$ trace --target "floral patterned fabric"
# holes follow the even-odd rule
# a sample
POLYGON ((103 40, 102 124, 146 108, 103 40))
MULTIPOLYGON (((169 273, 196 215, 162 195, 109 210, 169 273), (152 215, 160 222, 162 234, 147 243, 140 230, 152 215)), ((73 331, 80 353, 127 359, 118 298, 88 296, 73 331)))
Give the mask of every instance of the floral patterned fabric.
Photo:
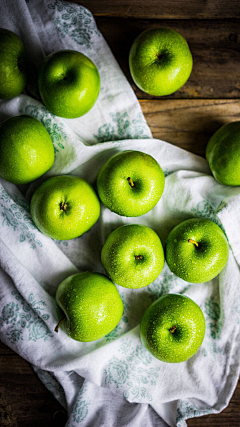
POLYGON ((186 426, 186 419, 220 411, 226 406, 236 385, 239 373, 240 300, 239 296, 240 234, 240 190, 228 188, 217 183, 211 175, 205 160, 162 141, 153 139, 135 96, 97 28, 90 12, 81 6, 57 0, 13 1, 4 1, 0 18, 0 26, 13 30, 21 37, 36 69, 45 55, 59 49, 76 49, 89 56, 98 66, 101 77, 101 92, 92 111, 79 119, 69 120, 54 116, 42 104, 32 83, 31 90, 13 99, 0 102, 0 120, 20 114, 32 115, 42 122, 51 136, 55 152, 55 163, 46 176, 70 173, 83 177, 93 184, 104 161, 118 151, 129 149, 142 151, 154 156, 164 170, 166 181, 163 197, 152 211, 140 218, 125 218, 117 216, 102 206, 100 219, 95 226, 81 237, 70 241, 55 241, 40 233, 33 224, 29 211, 29 201, 33 191, 41 179, 22 189, 0 179, 0 339, 30 362, 38 376, 69 413, 67 427, 88 426, 129 426, 148 427, 186 426), (230 257, 227 265, 217 278, 209 282, 195 285, 187 283, 173 275, 166 264, 160 276, 150 285, 137 291, 117 286, 125 307, 121 320, 114 330, 98 341, 83 343, 71 340, 61 329, 57 335, 54 331, 57 321, 55 295, 57 287, 64 278, 79 271, 92 270, 105 273, 100 261, 100 251, 108 235, 120 224, 137 223, 153 227, 164 244, 170 230, 178 223, 191 217, 206 217, 218 224, 226 234, 230 247, 230 257), (140 340, 139 324, 146 308, 159 297, 171 292, 184 293, 200 305, 206 320, 206 334, 202 345, 197 354, 188 361, 180 364, 166 364, 155 359, 143 346, 140 340))

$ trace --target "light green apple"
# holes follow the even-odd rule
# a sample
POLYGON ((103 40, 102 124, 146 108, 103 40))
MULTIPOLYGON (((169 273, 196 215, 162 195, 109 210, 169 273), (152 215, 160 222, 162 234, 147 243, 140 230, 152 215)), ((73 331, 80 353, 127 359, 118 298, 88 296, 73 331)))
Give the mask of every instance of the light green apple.
POLYGON ((50 136, 42 123, 33 117, 26 115, 11 117, 0 124, 0 176, 7 180, 15 184, 26 184, 38 178, 48 171, 52 166, 54 162, 54 148, 50 136))
POLYGON ((170 233, 166 242, 166 260, 169 267, 172 272, 179 277, 184 280, 191 283, 198 283, 210 281, 220 273, 226 264, 228 259, 229 251, 227 239, 225 235, 219 226, 210 220, 202 218, 192 218, 177 225, 170 233))
POLYGON ((141 33, 134 41, 131 47, 129 55, 129 64, 131 75, 136 85, 143 91, 151 95, 160 96, 169 95, 175 92, 185 84, 191 74, 193 61, 189 47, 186 41, 182 35, 176 31, 168 28, 157 28, 153 29, 149 29, 141 33))
POLYGON ((205 320, 201 308, 191 299, 185 295, 175 294, 169 294, 159 298, 146 310, 142 318, 140 326, 140 333, 142 342, 149 352, 156 358, 164 362, 171 363, 177 363, 185 361, 192 357, 198 350, 202 343, 205 333, 205 320))
POLYGON ((224 125, 214 133, 207 144, 206 153, 206 157, 213 175, 217 181, 225 185, 234 186, 240 186, 240 121, 236 121, 224 125))
POLYGON ((71 276, 64 280, 59 286, 56 293, 56 300, 60 320, 54 331, 58 332, 61 323, 65 324, 65 328, 68 335, 72 338, 79 341, 86 342, 97 340, 105 336, 115 328, 121 319, 123 312, 123 303, 115 285, 105 276, 101 274, 93 272, 82 272, 71 276))
POLYGON ((38 187, 33 194, 30 205, 32 219, 39 230, 46 235, 54 239, 61 240, 69 240, 80 236, 91 228, 96 222, 100 215, 100 204, 97 196, 92 186, 85 180, 76 176, 62 175, 50 178, 38 187))
POLYGON ((150 211, 158 202, 164 190, 164 174, 158 162, 151 156, 145 153, 138 151, 129 150, 120 152, 108 159, 100 169, 97 179, 97 187, 99 196, 104 205, 112 211, 120 215, 128 217, 133 217, 140 216, 150 211))
POLYGON ((76 118, 84 115, 93 107, 98 97, 100 89, 100 76, 96 65, 86 56, 78 51, 70 50, 62 50, 53 53, 46 57, 40 67, 38 77, 38 87, 43 102, 50 112, 58 116, 66 118, 76 118))
POLYGON ((23 44, 20 38, 14 33, 6 29, 0 28, 0 98, 5 99, 14 97, 18 95, 22 92, 25 87, 26 83, 27 68, 26 63, 26 52, 23 44))
POLYGON ((150 228, 142 225, 134 224, 130 224, 118 228, 109 235, 102 249, 101 256, 101 261, 111 280, 117 284, 127 288, 136 289, 147 286, 151 283, 158 277, 162 270, 164 265, 164 254, 162 245, 159 236, 150 228))

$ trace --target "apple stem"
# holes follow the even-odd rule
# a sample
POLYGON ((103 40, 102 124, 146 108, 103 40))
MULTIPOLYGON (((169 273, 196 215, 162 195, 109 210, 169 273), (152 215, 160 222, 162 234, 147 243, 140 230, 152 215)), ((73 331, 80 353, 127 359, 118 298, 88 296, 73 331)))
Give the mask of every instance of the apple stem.
POLYGON ((131 187, 134 187, 134 183, 131 178, 132 177, 128 177, 127 179, 131 187))
POLYGON ((60 210, 66 211, 67 207, 67 204, 65 202, 61 202, 60 205, 60 210))
POLYGON ((162 59, 163 56, 162 53, 156 53, 157 58, 158 60, 162 59))
POLYGON ((65 314, 60 320, 54 330, 54 331, 58 333, 60 326, 62 322, 66 317, 65 314))
POLYGON ((169 331, 173 334, 177 328, 176 327, 174 324, 171 329, 169 331))
POLYGON ((135 258, 136 260, 141 259, 143 259, 143 256, 142 255, 139 255, 135 256, 135 258))
POLYGON ((195 244, 197 248, 199 245, 196 241, 195 241, 191 239, 188 239, 188 242, 191 243, 195 244))

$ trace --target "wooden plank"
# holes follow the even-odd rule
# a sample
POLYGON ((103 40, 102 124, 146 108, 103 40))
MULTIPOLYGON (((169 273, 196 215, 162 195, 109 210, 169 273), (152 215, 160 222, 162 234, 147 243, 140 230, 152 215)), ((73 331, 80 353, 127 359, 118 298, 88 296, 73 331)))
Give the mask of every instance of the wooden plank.
POLYGON ((143 113, 152 131, 153 137, 164 140, 201 156, 205 156, 205 150, 208 140, 216 130, 224 124, 233 121, 240 120, 240 100, 223 100, 158 100, 140 101, 143 113))
POLYGON ((11 349, 5 345, 0 341, 0 357, 3 356, 9 356, 17 354, 11 349))
POLYGON ((95 16, 127 17, 154 19, 193 19, 240 18, 240 2, 237 0, 211 0, 205 1, 187 0, 168 0, 167 2, 163 0, 151 0, 151 3, 144 0, 71 0, 72 2, 82 4, 80 5, 87 7, 95 16))
POLYGON ((0 426, 3 427, 64 427, 67 421, 67 417, 66 412, 49 391, 45 387, 38 378, 28 363, 19 356, 15 354, 14 356, 0 356, 0 426))
POLYGON ((146 94, 136 87, 131 77, 128 64, 128 56, 131 45, 135 38, 143 31, 149 28, 154 28, 162 26, 174 29, 178 31, 185 37, 189 44, 193 57, 193 68, 191 76, 184 86, 172 95, 160 99, 172 99, 189 98, 227 99, 240 98, 240 85, 239 74, 240 52, 240 42, 239 23, 237 20, 201 21, 194 20, 174 21, 152 20, 150 21, 145 19, 141 20, 97 17, 96 21, 99 29, 105 38, 124 73, 128 79, 136 94, 139 99, 155 99, 157 98, 146 94))

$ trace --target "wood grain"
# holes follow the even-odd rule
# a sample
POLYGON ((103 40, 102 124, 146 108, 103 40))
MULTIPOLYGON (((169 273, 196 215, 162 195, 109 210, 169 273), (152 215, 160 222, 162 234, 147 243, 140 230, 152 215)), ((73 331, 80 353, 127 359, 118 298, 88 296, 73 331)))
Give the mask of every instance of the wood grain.
POLYGON ((131 17, 145 19, 145 18, 150 19, 191 19, 240 18, 240 2, 237 0, 206 0, 202 1, 190 0, 150 0, 152 1, 141 0, 72 0, 72 2, 82 4, 80 5, 87 7, 95 16, 124 17, 131 17))
POLYGON ((240 97, 240 83, 239 74, 240 52, 240 29, 238 20, 219 20, 209 21, 185 20, 181 21, 173 20, 166 21, 162 20, 148 20, 144 19, 140 20, 96 17, 96 22, 99 29, 105 38, 119 64, 139 99, 173 99, 186 98, 231 99, 240 97), (166 97, 160 98, 148 95, 137 88, 132 79, 130 74, 128 62, 129 51, 132 43, 137 36, 143 31, 149 28, 155 28, 160 26, 167 27, 179 31, 186 39, 189 44, 193 57, 193 69, 190 78, 183 87, 173 94, 166 97))
POLYGON ((240 120, 240 100, 223 100, 142 100, 140 103, 142 110, 154 137, 166 141, 199 155, 204 156, 207 143, 209 139, 216 130, 224 124, 233 121, 240 120))
POLYGON ((38 378, 29 364, 23 359, 11 350, 7 348, 4 344, 0 343, 0 421, 0 427, 64 427, 67 420, 66 412, 49 391, 45 387, 38 378))

